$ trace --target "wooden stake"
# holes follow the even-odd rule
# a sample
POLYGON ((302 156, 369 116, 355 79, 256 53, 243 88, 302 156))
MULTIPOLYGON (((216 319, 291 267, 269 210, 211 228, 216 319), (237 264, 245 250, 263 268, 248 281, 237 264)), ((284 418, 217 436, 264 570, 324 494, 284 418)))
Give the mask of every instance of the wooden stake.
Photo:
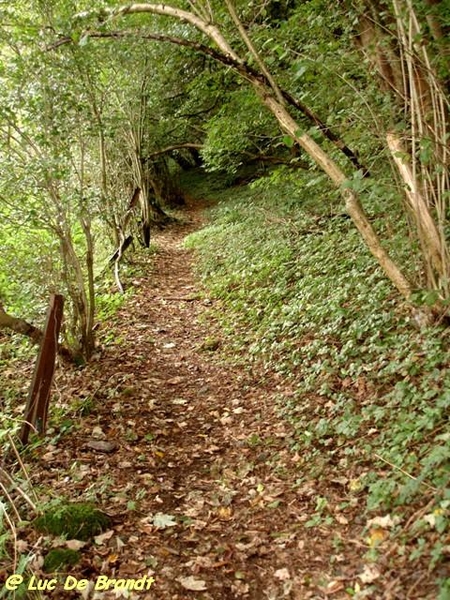
POLYGON ((55 368, 55 360, 58 347, 58 339, 62 321, 64 298, 60 295, 52 295, 49 307, 42 341, 36 363, 28 397, 25 413, 25 418, 20 435, 20 439, 23 444, 27 444, 30 431, 33 427, 40 435, 45 432, 48 408, 48 403, 50 395, 50 390, 55 368))

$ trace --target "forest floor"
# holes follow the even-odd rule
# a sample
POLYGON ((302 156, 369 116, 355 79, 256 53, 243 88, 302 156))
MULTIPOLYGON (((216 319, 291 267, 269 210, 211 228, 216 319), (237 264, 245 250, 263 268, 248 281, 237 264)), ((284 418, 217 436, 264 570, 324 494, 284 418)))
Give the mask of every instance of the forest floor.
MULTIPOLYGON (((291 431, 277 411, 276 396, 292 394, 292 382, 255 368, 238 368, 227 361, 219 330, 211 316, 212 302, 197 283, 192 269, 193 254, 182 246, 184 237, 201 226, 203 207, 192 203, 182 221, 155 235, 157 251, 148 258, 133 282, 135 290, 111 321, 99 333, 99 339, 107 340, 86 369, 58 371, 55 394, 63 405, 70 400, 90 413, 78 416, 77 426, 45 449, 32 471, 39 474, 38 484, 73 500, 90 496, 113 519, 110 531, 82 549, 82 561, 68 571, 71 575, 94 582, 100 574, 116 579, 152 576, 155 580, 149 591, 135 591, 123 596, 134 599, 183 600, 279 599, 424 598, 420 591, 420 572, 406 586, 399 573, 388 569, 383 574, 366 560, 369 547, 364 541, 364 499, 348 491, 350 474, 336 471, 320 482, 309 481, 300 455, 290 450, 291 431), (325 516, 333 515, 331 525, 325 516), (327 508, 320 504, 326 497, 327 508)), ((92 591, 85 598, 117 598, 117 592, 92 591)), ((80 594, 58 591, 58 598, 80 598, 80 594)), ((38 549, 40 541, 28 538, 28 544, 38 549)))

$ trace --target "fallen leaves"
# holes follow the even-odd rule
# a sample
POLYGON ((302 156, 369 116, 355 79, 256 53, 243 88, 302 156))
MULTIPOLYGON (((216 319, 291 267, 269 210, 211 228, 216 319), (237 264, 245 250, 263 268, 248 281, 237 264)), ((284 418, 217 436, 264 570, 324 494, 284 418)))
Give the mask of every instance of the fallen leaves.
POLYGON ((289 571, 286 567, 279 569, 274 572, 274 576, 275 578, 280 580, 281 581, 285 581, 291 579, 289 571))
POLYGON ((87 447, 94 450, 98 452, 106 453, 108 454, 113 452, 118 448, 118 444, 114 442, 98 440, 91 440, 86 443, 87 447))
POLYGON ((114 534, 114 530, 109 530, 104 533, 97 536, 95 536, 94 540, 97 545, 102 545, 104 544, 111 539, 114 534))
POLYGON ((156 513, 153 518, 153 522, 154 526, 160 529, 164 529, 166 528, 176 526, 177 522, 174 516, 161 513, 156 513))
POLYGON ((81 550, 85 545, 86 547, 86 542, 79 540, 68 540, 66 541, 65 542, 65 546, 69 549, 76 551, 77 551, 81 550))
POLYGON ((383 543, 389 536, 388 532, 386 530, 379 528, 372 528, 369 530, 369 534, 366 539, 367 543, 370 547, 376 547, 383 543))
POLYGON ((219 508, 217 512, 219 519, 226 521, 230 521, 233 517, 233 513, 231 507, 227 506, 219 507, 219 508))
POLYGON ((388 530, 394 528, 400 521, 397 516, 386 515, 384 516, 377 516, 367 521, 367 525, 369 532, 369 534, 366 539, 367 542, 370 547, 376 547, 389 538, 389 534, 388 530))
POLYGON ((171 378, 166 381, 166 384, 172 386, 176 386, 182 384, 185 380, 185 378, 181 376, 178 376, 171 378))
POLYGON ((377 516, 368 520, 367 522, 367 526, 370 527, 376 526, 383 529, 392 529, 394 526, 399 524, 400 520, 398 516, 386 515, 384 516, 377 516))
POLYGON ((365 565, 363 572, 358 575, 358 577, 362 583, 367 584, 372 583, 380 577, 380 572, 378 568, 374 565, 365 565))
POLYGON ((192 575, 187 577, 180 577, 176 579, 181 585, 185 589, 192 591, 203 591, 207 589, 206 582, 202 580, 194 578, 192 575))

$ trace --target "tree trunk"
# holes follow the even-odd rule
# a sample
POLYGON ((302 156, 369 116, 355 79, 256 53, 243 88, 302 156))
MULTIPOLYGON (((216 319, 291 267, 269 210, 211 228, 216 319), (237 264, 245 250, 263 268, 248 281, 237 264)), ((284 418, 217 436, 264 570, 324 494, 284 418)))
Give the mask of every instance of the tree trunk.
MULTIPOLYGON (((33 344, 40 344, 43 338, 43 331, 32 324, 23 319, 15 317, 7 313, 0 302, 0 329, 7 329, 24 336, 28 337, 33 344)), ((75 358, 72 352, 65 345, 58 344, 58 354, 65 362, 74 362, 75 358)))
POLYGON ((285 108, 279 104, 275 98, 265 90, 257 86, 257 90, 264 103, 275 116, 282 129, 292 137, 325 172, 340 190, 345 202, 346 209, 372 254, 376 259, 387 276, 405 299, 409 299, 413 290, 411 284, 383 247, 378 236, 367 217, 359 199, 355 192, 343 186, 347 178, 330 156, 306 133, 299 133, 298 125, 285 108))
POLYGON ((9 315, 4 309, 4 308, 0 303, 0 329, 8 329, 30 338, 33 343, 37 344, 41 341, 43 334, 42 330, 41 330, 25 320, 9 315))
POLYGON ((399 172, 405 185, 405 193, 408 200, 411 212, 415 220, 420 240, 421 240, 424 254, 428 261, 441 278, 443 276, 448 279, 448 258, 446 250, 445 239, 443 241, 440 235, 421 190, 417 179, 413 174, 411 166, 408 160, 408 154, 395 133, 392 132, 387 135, 387 143, 399 172))

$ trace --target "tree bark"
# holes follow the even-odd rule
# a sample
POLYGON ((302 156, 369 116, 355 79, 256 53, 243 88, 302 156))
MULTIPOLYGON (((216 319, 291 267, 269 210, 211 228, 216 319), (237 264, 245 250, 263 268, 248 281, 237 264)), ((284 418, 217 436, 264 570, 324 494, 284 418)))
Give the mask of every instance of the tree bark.
MULTIPOLYGON (((242 60, 234 51, 220 31, 216 26, 203 20, 203 19, 193 13, 164 4, 130 4, 132 5, 122 6, 115 9, 102 11, 111 17, 122 16, 129 14, 148 13, 172 17, 178 20, 189 23, 206 35, 210 39, 228 56, 237 62, 242 62, 242 60)), ((79 16, 84 17, 87 13, 83 13, 79 16)))
MULTIPOLYGON (((3 305, 0 302, 0 329, 7 329, 24 336, 28 337, 33 344, 40 344, 43 338, 43 331, 32 324, 23 319, 15 317, 6 312, 3 305)), ((58 355, 64 360, 68 362, 74 362, 74 356, 70 350, 66 346, 59 344, 58 347, 58 355)))
POLYGON ((420 188, 418 180, 413 174, 411 165, 408 160, 408 155, 399 138, 395 133, 391 132, 387 134, 387 140, 388 146, 398 170, 405 184, 405 193, 408 200, 411 211, 416 223, 420 238, 423 243, 424 253, 428 258, 430 263, 439 275, 448 276, 448 257, 446 254, 446 249, 445 240, 441 240, 438 229, 420 188))
POLYGON ((345 175, 328 154, 306 133, 299 133, 298 125, 283 106, 279 105, 276 99, 272 95, 268 95, 263 88, 258 91, 264 103, 275 116, 282 129, 294 139, 323 170, 340 190, 345 202, 345 206, 347 211, 372 254, 376 258, 382 269, 404 298, 408 299, 411 295, 413 290, 412 285, 404 275, 383 247, 379 238, 368 218, 356 193, 343 185, 347 179, 345 175))
POLYGON ((42 330, 36 327, 30 323, 22 319, 10 315, 5 311, 3 306, 0 303, 0 329, 8 329, 25 336, 29 338, 33 343, 38 344, 42 339, 43 334, 42 330))

